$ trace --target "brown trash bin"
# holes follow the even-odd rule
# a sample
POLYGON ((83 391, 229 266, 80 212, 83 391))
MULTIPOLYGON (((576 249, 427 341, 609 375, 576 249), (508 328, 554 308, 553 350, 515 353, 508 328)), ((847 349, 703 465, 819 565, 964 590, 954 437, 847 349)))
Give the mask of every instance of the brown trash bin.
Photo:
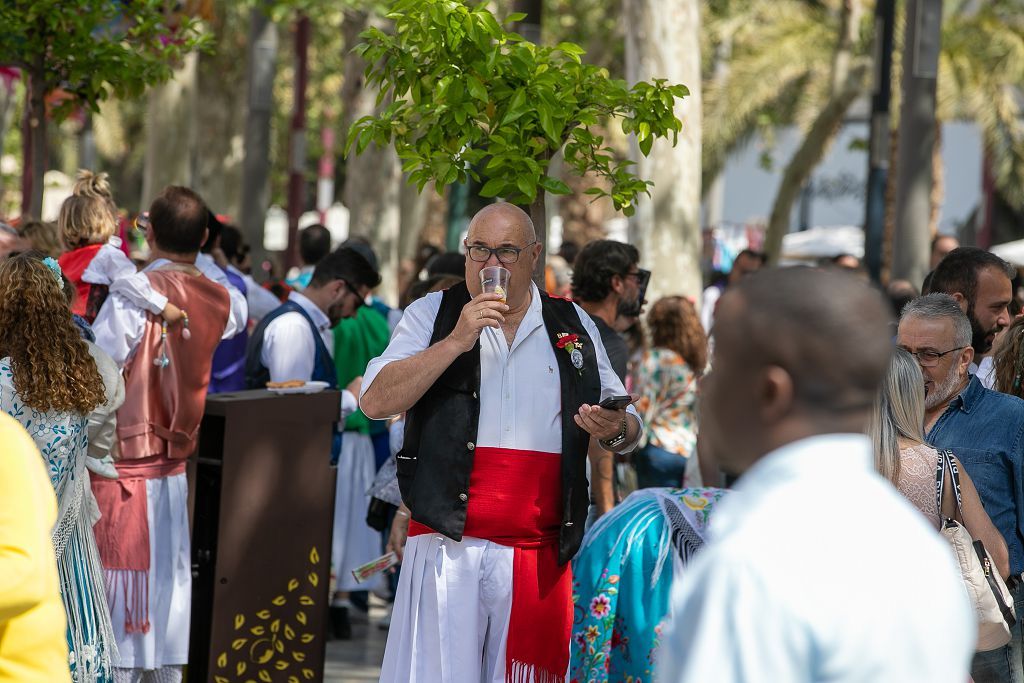
POLYGON ((277 395, 261 390, 209 395, 201 427, 197 461, 190 489, 194 494, 192 548, 193 580, 188 681, 219 683, 253 681, 291 683, 323 680, 329 597, 330 562, 336 472, 329 464, 333 426, 339 415, 340 393, 334 390, 313 394, 277 395))

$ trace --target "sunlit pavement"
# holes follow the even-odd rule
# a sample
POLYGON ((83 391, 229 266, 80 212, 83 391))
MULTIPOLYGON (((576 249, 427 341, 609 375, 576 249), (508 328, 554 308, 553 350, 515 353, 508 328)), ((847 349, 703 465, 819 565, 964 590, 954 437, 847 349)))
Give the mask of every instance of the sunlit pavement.
POLYGON ((382 601, 372 595, 368 623, 365 616, 357 612, 352 622, 353 639, 345 641, 334 640, 328 641, 324 683, 359 683, 378 680, 385 647, 387 632, 377 626, 387 613, 382 601))

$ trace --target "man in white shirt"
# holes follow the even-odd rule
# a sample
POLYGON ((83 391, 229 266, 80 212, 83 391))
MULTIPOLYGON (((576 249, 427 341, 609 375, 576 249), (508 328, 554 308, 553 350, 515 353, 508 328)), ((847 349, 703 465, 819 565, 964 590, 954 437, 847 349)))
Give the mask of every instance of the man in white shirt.
POLYGON ((411 521, 380 681, 400 683, 460 683, 464 681, 562 680, 567 670, 572 619, 570 560, 580 545, 589 502, 584 463, 591 434, 609 451, 630 451, 639 438, 642 424, 632 407, 600 408, 598 402, 626 392, 611 367, 598 330, 588 315, 575 304, 543 295, 530 279, 541 250, 530 217, 512 204, 494 204, 475 214, 467 237, 466 282, 415 301, 407 309, 385 353, 369 363, 360 404, 366 415, 376 420, 407 411, 404 444, 396 459, 403 502, 400 515, 411 521), (511 272, 507 294, 482 292, 480 270, 498 264, 511 272))
MULTIPOLYGON (((368 294, 381 281, 378 272, 360 253, 350 248, 341 248, 323 258, 317 265, 305 290, 291 292, 288 301, 263 319, 253 333, 247 353, 247 383, 250 388, 263 388, 267 382, 286 382, 291 380, 322 381, 332 388, 337 388, 337 372, 333 356, 335 345, 332 329, 341 319, 355 316, 368 294)), ((348 591, 360 589, 351 578, 351 570, 380 556, 380 535, 364 522, 370 500, 368 493, 376 470, 373 445, 368 435, 352 432, 343 435, 338 431, 331 449, 331 459, 338 467, 332 564, 336 578, 336 591, 332 613, 335 636, 343 638, 350 637, 348 591)), ((356 407, 361 377, 357 377, 342 392, 339 430, 356 407)))
POLYGON ((751 276, 724 294, 716 314, 713 370, 702 381, 701 427, 727 473, 741 476, 732 494, 724 499, 710 526, 711 541, 679 577, 673 591, 670 624, 661 642, 660 680, 668 683, 704 681, 758 683, 914 681, 933 683, 966 682, 977 633, 976 621, 949 546, 911 505, 874 471, 870 442, 863 434, 891 351, 884 301, 860 281, 845 274, 800 268, 768 271, 751 276))
POLYGON ((713 284, 704 290, 702 298, 701 320, 706 332, 710 334, 718 302, 724 291, 729 287, 733 286, 749 275, 760 269, 765 263, 764 255, 749 249, 745 249, 738 254, 734 260, 729 274, 720 281, 713 284))

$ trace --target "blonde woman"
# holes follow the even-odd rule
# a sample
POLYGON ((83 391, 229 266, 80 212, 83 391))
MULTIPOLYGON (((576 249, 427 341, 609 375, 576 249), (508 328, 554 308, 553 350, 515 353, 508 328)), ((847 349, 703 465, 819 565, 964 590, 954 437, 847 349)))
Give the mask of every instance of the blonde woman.
MULTIPOLYGON (((870 431, 874 448, 876 469, 886 478, 916 507, 926 516, 935 528, 940 528, 940 513, 936 500, 936 471, 939 453, 925 442, 923 430, 925 396, 923 375, 916 359, 907 351, 896 348, 873 411, 870 431)), ((973 538, 982 541, 1003 577, 1009 576, 1009 556, 1005 541, 986 513, 972 480, 961 465, 959 469, 962 492, 963 523, 973 538)), ((953 509, 952 488, 947 486, 943 503, 945 509, 953 509)))

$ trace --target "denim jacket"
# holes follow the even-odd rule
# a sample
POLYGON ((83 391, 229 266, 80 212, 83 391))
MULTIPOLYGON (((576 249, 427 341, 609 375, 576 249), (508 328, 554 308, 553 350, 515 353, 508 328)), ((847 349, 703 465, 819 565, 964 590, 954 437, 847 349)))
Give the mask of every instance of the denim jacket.
POLYGON ((951 450, 962 463, 977 488, 985 510, 1008 544, 1011 572, 1019 576, 1024 569, 1024 403, 1021 399, 984 388, 977 377, 972 377, 970 383, 949 405, 927 435, 928 442, 936 448, 951 450))

